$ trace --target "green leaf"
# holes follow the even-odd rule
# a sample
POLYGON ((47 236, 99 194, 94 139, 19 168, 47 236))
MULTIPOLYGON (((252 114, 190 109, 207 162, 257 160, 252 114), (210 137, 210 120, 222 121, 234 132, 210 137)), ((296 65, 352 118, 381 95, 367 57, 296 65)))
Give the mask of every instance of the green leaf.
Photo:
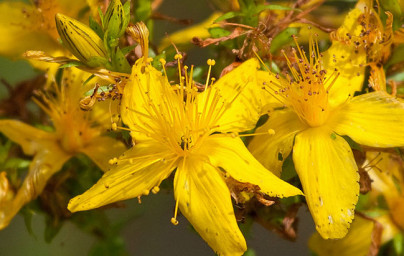
POLYGON ((231 32, 225 29, 219 27, 215 27, 213 28, 209 28, 208 30, 210 34, 213 38, 218 38, 226 36, 228 36, 231 32))
POLYGON ((281 179, 284 180, 289 180, 297 176, 292 156, 292 154, 290 154, 283 163, 282 168, 281 179))
POLYGON ((398 233, 393 239, 393 246, 396 253, 396 255, 403 255, 404 251, 403 249, 404 241, 403 235, 402 233, 398 233))
POLYGON ((245 251, 244 256, 256 256, 257 255, 253 249, 249 248, 248 248, 246 252, 245 251))
POLYGON ((114 12, 111 17, 108 23, 107 32, 108 30, 108 35, 109 39, 114 39, 119 38, 119 34, 121 29, 121 20, 118 15, 118 14, 114 12))
POLYGON ((114 66, 114 71, 116 71, 129 74, 131 73, 131 68, 127 60, 122 52, 118 47, 114 57, 113 61, 112 59, 113 68, 114 66))
POLYGON ((56 236, 60 230, 63 222, 59 221, 55 222, 51 216, 47 216, 46 221, 45 229, 44 234, 44 238, 47 243, 51 243, 52 241, 56 236))
POLYGON ((35 214, 35 213, 28 205, 24 207, 23 207, 20 212, 23 216, 24 218, 24 222, 27 230, 29 234, 33 236, 36 240, 36 237, 33 231, 32 226, 32 218, 35 214))
POLYGON ((28 160, 23 159, 19 158, 11 158, 7 160, 4 166, 4 168, 9 169, 7 168, 13 169, 18 168, 16 169, 21 169, 26 168, 30 165, 30 161, 28 160))
POLYGON ((398 45, 400 46, 396 47, 391 55, 391 57, 385 66, 385 69, 388 69, 390 66, 404 61, 404 45, 398 45))
POLYGON ((164 69, 163 68, 161 62, 158 60, 162 59, 166 59, 166 54, 164 50, 162 53, 158 55, 153 58, 152 66, 157 69, 160 70, 164 69))
POLYGON ((284 46, 288 44, 293 41, 292 37, 290 36, 298 34, 299 30, 299 28, 291 27, 289 28, 287 28, 281 32, 272 40, 270 48, 270 51, 272 54, 276 52, 284 46))
POLYGON ((123 10, 124 14, 122 18, 123 20, 122 19, 123 24, 121 34, 122 35, 125 31, 130 21, 130 9, 131 5, 129 4, 132 2, 128 1, 123 5, 123 10))
POLYGON ((108 62, 105 58, 98 56, 93 56, 89 58, 87 63, 86 64, 87 66, 94 67, 106 67, 106 65, 108 62))
POLYGON ((136 45, 130 45, 132 46, 123 47, 125 48, 121 49, 122 54, 125 55, 127 54, 134 49, 136 45))
POLYGON ((214 22, 214 23, 219 22, 224 20, 229 19, 240 16, 244 16, 245 15, 244 13, 231 11, 232 12, 228 12, 217 18, 214 22))
POLYGON ((300 12, 302 11, 299 9, 292 8, 284 6, 271 4, 272 5, 258 5, 256 8, 256 14, 258 14, 263 11, 266 10, 281 10, 290 11, 292 10, 300 12))
POLYGON ((84 64, 79 61, 71 61, 71 62, 64 64, 59 67, 61 69, 73 67, 79 66, 84 64))
POLYGON ((270 67, 271 67, 271 71, 275 73, 280 73, 281 71, 277 64, 273 61, 272 60, 270 67))
POLYGON ((148 20, 151 15, 152 11, 151 5, 152 1, 153 0, 138 0, 140 1, 136 1, 135 12, 135 17, 136 21, 144 21, 148 20))
POLYGON ((104 34, 103 30, 100 24, 96 22, 92 16, 90 16, 89 19, 89 24, 91 29, 96 32, 97 36, 98 35, 102 40, 104 36, 104 34))
POLYGON ((101 25, 104 31, 105 28, 104 25, 104 17, 103 13, 100 6, 99 8, 98 6, 98 13, 101 21, 101 25))
POLYGON ((89 82, 96 76, 92 74, 92 75, 87 78, 83 84, 84 87, 88 82, 89 82))
POLYGON ((348 143, 351 148, 357 150, 361 152, 363 152, 363 151, 360 145, 354 141, 348 136, 344 135, 345 136, 342 136, 348 143))
POLYGON ((120 236, 114 236, 116 237, 109 238, 105 240, 103 240, 96 244, 90 251, 88 255, 93 256, 110 256, 108 255, 124 256, 129 255, 127 251, 126 250, 126 246, 123 240, 120 236))

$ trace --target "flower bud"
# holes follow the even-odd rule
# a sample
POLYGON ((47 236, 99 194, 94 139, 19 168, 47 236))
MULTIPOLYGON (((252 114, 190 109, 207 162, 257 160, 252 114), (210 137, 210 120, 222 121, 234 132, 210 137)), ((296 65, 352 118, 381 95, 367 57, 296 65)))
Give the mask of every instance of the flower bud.
POLYGON ((125 13, 125 9, 120 0, 112 0, 109 5, 104 17, 104 23, 103 21, 104 29, 108 29, 111 37, 118 38, 123 35, 127 26, 129 22, 128 9, 125 13))
POLYGON ((55 17, 57 30, 63 42, 65 47, 76 57, 81 61, 89 66, 95 67, 97 66, 101 66, 100 60, 105 59, 107 55, 107 53, 103 44, 103 40, 90 28, 82 23, 76 20, 59 13, 55 17))

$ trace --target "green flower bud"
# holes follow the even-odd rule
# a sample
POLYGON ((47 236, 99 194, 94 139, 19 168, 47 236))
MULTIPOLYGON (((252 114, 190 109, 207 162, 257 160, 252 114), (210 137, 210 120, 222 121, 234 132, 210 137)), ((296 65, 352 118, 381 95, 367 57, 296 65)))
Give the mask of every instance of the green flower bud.
POLYGON ((130 7, 129 2, 123 6, 120 0, 112 0, 109 5, 107 10, 104 16, 104 23, 103 21, 104 30, 108 30, 109 31, 109 35, 114 38, 118 38, 123 35, 127 26, 129 22, 129 13, 130 7))
POLYGON ((90 28, 82 23, 76 20, 59 13, 55 15, 56 25, 60 37, 63 42, 65 47, 76 57, 81 61, 87 65, 93 67, 102 66, 102 62, 106 62, 107 52, 103 44, 103 40, 90 28))

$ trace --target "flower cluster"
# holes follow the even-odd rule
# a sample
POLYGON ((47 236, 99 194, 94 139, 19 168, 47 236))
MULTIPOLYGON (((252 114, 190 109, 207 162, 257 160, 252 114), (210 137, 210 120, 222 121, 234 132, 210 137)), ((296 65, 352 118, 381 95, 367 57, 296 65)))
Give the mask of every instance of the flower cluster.
POLYGON ((249 249, 238 222, 253 220, 291 240, 296 238, 296 215, 300 206, 307 206, 317 231, 309 241, 309 248, 319 255, 353 255, 389 252, 401 253, 397 240, 404 235, 403 208, 404 165, 401 158, 404 145, 404 105, 401 85, 404 59, 401 54, 404 35, 400 4, 396 0, 382 2, 363 0, 342 9, 331 19, 317 14, 334 8, 323 1, 297 1, 291 6, 249 1, 211 1, 217 11, 206 21, 168 36, 157 46, 153 40, 154 18, 183 23, 188 21, 162 15, 158 10, 160 1, 85 1, 41 0, 30 3, 1 1, 0 55, 24 59, 41 71, 37 78, 15 86, 6 83, 11 96, 0 101, 0 167, 0 229, 6 228, 17 213, 29 208, 45 213, 57 231, 63 220, 69 220, 98 236, 106 245, 119 234, 101 220, 89 228, 83 219, 75 218, 81 210, 84 215, 123 205, 124 200, 155 194, 162 190, 173 193, 175 201, 172 225, 181 224, 181 213, 217 255, 242 255, 249 249), (188 64, 186 50, 193 46, 212 48, 218 56, 200 67, 188 64), (388 242, 394 239, 394 249, 388 242))

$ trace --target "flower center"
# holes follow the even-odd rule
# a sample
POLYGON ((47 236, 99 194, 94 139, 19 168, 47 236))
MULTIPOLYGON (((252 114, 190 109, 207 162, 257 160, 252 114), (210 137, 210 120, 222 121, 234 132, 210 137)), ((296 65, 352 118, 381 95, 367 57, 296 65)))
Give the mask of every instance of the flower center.
POLYGON ((312 127, 320 126, 325 123, 329 116, 328 99, 328 94, 329 90, 339 75, 336 70, 330 74, 323 68, 322 61, 322 56, 319 52, 317 41, 310 39, 309 50, 309 59, 299 46, 294 36, 297 47, 292 49, 293 57, 288 57, 283 53, 286 58, 292 77, 287 74, 287 81, 276 76, 278 80, 269 82, 274 86, 269 86, 269 92, 286 106, 294 110, 300 119, 312 127))

